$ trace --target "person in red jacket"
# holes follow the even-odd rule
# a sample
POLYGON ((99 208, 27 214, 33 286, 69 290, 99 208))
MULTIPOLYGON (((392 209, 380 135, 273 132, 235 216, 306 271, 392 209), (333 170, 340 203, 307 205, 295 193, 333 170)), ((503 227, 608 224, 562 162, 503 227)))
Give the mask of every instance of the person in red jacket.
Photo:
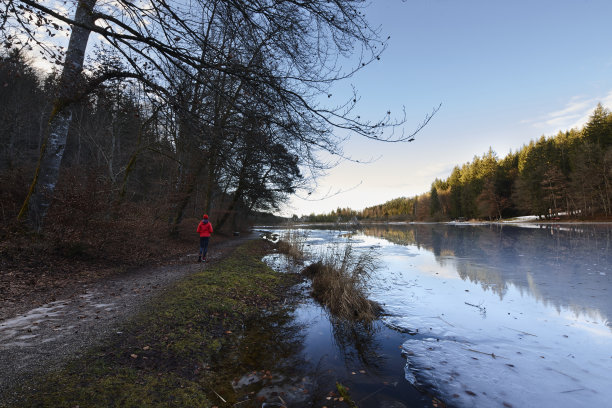
POLYGON ((198 225, 197 230, 200 236, 200 250, 199 255, 198 262, 206 261, 207 250, 210 237, 213 232, 213 228, 210 222, 209 223, 208 215, 204 214, 201 221, 198 225))

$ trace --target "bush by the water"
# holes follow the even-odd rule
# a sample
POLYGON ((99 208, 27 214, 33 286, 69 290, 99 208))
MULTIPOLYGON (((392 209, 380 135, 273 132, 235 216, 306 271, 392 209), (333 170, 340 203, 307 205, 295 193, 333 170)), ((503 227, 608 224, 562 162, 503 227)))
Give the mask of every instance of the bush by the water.
POLYGON ((304 256, 304 252, 305 244, 307 236, 303 231, 291 228, 289 228, 283 232, 279 238, 277 246, 278 251, 286 255, 291 258, 296 259, 302 259, 304 256))
POLYGON ((342 248, 336 247, 330 249, 323 255, 321 260, 312 264, 304 269, 303 273, 312 279, 312 291, 313 297, 326 306, 334 316, 348 320, 368 322, 375 320, 382 310, 381 306, 377 303, 368 299, 367 294, 366 281, 370 274, 376 270, 376 255, 373 251, 357 254, 351 245, 347 245, 342 248))

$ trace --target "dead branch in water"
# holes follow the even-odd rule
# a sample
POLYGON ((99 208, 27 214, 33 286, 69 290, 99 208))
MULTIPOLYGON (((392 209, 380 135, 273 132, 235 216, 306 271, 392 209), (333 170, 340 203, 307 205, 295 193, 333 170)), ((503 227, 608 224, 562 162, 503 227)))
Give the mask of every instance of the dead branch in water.
POLYGON ((511 330, 518 332, 522 334, 532 336, 537 337, 539 336, 530 333, 515 329, 509 327, 503 326, 504 327, 511 330))
POLYGON ((439 319, 452 327, 456 327, 455 326, 440 316, 436 316, 435 318, 439 319))
POLYGON ((468 349, 463 349, 465 350, 481 354, 490 356, 495 359, 498 358, 506 358, 501 356, 500 356, 493 353, 489 353, 483 352, 473 349, 467 348, 468 349))
POLYGON ((480 314, 486 315, 486 308, 484 306, 480 305, 476 305, 471 303, 465 302, 464 302, 466 305, 474 307, 478 309, 482 313, 480 314))

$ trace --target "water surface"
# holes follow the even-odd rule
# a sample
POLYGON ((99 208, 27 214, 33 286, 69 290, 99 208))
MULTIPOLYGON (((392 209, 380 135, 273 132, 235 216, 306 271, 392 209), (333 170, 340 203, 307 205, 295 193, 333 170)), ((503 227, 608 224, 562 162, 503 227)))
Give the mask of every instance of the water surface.
POLYGON ((309 230, 309 241, 311 252, 334 243, 351 242, 358 250, 379 252, 381 267, 370 279, 371 298, 383 304, 387 315, 383 320, 385 325, 401 333, 403 354, 393 357, 402 360, 405 381, 431 391, 452 406, 468 407, 473 406, 606 406, 612 397, 612 299, 612 227, 603 225, 518 226, 500 225, 454 225, 432 224, 406 225, 372 225, 354 234, 335 230, 309 230))

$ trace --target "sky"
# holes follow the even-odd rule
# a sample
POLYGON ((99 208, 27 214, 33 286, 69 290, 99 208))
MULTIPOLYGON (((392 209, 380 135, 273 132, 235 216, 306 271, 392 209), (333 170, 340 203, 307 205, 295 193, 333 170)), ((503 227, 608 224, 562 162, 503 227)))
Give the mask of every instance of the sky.
POLYGON ((366 10, 366 16, 373 26, 381 26, 381 37, 391 36, 388 47, 379 61, 367 67, 348 81, 357 88, 361 98, 359 108, 365 117, 380 118, 388 110, 401 116, 404 107, 408 116, 404 131, 410 133, 434 107, 443 104, 430 123, 418 133, 413 142, 387 144, 353 136, 344 146, 345 154, 359 161, 375 160, 369 163, 342 162, 318 180, 316 191, 310 195, 292 196, 281 215, 327 213, 341 206, 358 210, 399 197, 408 197, 427 192, 435 178, 446 179, 455 165, 462 165, 492 148, 500 158, 532 140, 584 125, 599 102, 612 110, 612 0, 510 0, 375 0, 366 10))

